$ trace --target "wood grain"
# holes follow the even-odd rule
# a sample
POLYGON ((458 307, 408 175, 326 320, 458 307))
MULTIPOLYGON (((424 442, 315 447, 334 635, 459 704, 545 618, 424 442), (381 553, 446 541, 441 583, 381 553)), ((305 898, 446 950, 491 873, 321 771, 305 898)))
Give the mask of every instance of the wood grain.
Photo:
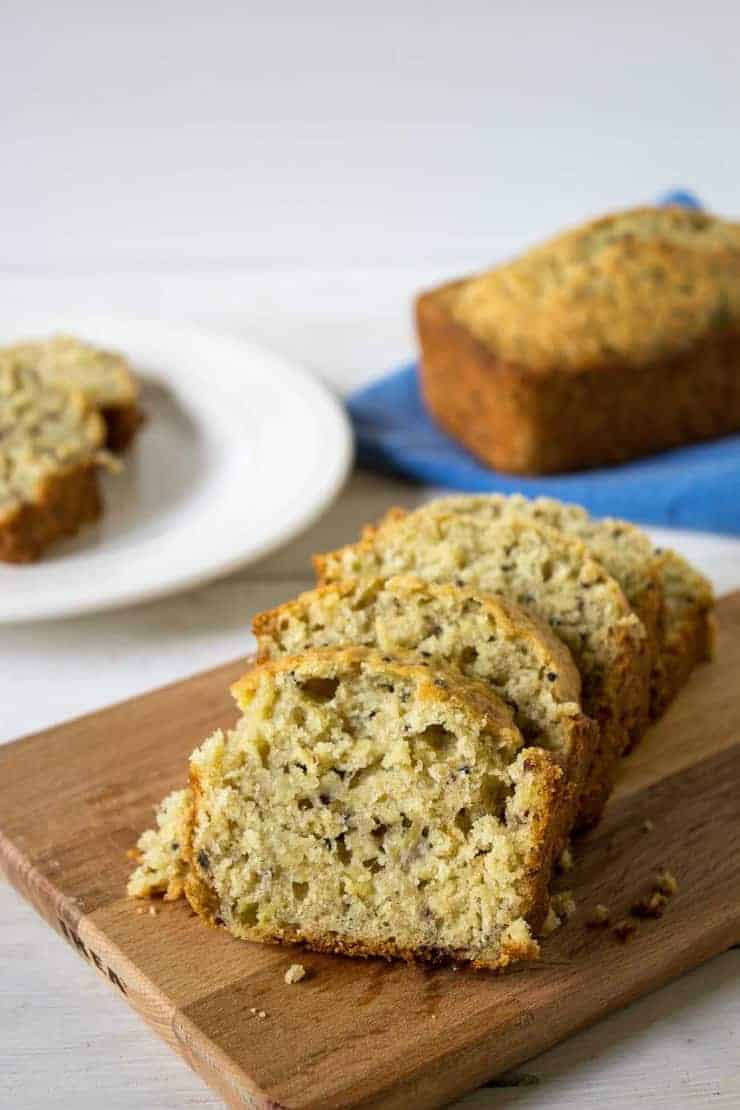
POLYGON ((576 869, 563 880, 578 899, 577 915, 545 943, 541 964, 497 977, 448 969, 432 971, 301 953, 310 978, 289 988, 282 973, 297 956, 290 950, 245 944, 201 925, 183 903, 159 904, 157 916, 136 913, 140 906, 123 895, 130 862, 125 856, 163 793, 183 781, 186 755, 208 732, 236 717, 226 689, 245 667, 243 660, 0 749, 0 862, 11 880, 49 922, 231 1106, 305 1107, 438 1107, 740 940, 740 683, 740 593, 720 602, 718 660, 698 670, 683 695, 628 761, 602 825, 576 845, 576 869), (648 887, 657 868, 668 865, 681 885, 664 918, 640 922, 635 940, 622 946, 610 931, 585 927, 594 903, 608 904, 616 921, 648 887), (641 828, 649 817, 653 832, 641 828))

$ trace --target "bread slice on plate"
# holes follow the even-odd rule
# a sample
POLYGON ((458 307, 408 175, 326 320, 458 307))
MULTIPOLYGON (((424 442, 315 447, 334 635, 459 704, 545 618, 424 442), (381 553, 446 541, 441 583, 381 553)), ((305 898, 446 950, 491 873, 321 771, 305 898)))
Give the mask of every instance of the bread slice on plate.
POLYGON ((615 580, 593 559, 584 543, 549 527, 519 519, 500 521, 480 516, 423 508, 366 535, 357 543, 315 558, 319 580, 324 583, 352 577, 381 578, 408 573, 432 582, 448 582, 512 600, 541 617, 569 648, 583 677, 582 708, 599 724, 599 740, 580 807, 579 824, 586 825, 597 821, 615 780, 619 756, 629 745, 630 731, 644 697, 641 663, 646 631, 615 580))
POLYGON ((106 444, 111 450, 120 451, 128 446, 142 421, 142 415, 139 406, 139 385, 128 363, 120 354, 102 349, 71 336, 60 334, 41 340, 30 340, 0 350, 0 361, 35 371, 48 384, 83 394, 90 406, 99 410, 106 424, 106 444))
POLYGON ((563 843, 570 830, 598 739, 598 727, 580 710, 581 679, 568 649, 538 617, 502 597, 483 596, 468 588, 425 582, 410 575, 389 579, 354 579, 322 586, 253 619, 260 661, 309 650, 355 644, 374 647, 384 652, 413 654, 432 663, 452 666, 468 677, 483 682, 510 707, 527 744, 548 748, 563 770, 568 802, 563 804, 563 843))
MULTIPOLYGON (((482 968, 497 968, 538 955, 536 936, 548 913, 548 888, 562 788, 562 772, 544 749, 526 747, 507 707, 487 688, 456 673, 361 647, 292 655, 253 668, 232 690, 243 713, 234 730, 215 732, 190 759, 191 797, 185 796, 186 819, 171 828, 185 828, 186 898, 210 924, 223 924, 235 937, 264 942, 301 943, 317 950, 429 962, 465 961, 482 968)), ((144 894, 153 889, 141 876, 133 878, 130 892, 144 894)))
POLYGON ((75 533, 82 524, 96 519, 101 509, 96 476, 106 429, 101 416, 90 409, 83 395, 49 385, 33 371, 0 359, 0 561, 25 562, 34 560, 53 540, 75 533))

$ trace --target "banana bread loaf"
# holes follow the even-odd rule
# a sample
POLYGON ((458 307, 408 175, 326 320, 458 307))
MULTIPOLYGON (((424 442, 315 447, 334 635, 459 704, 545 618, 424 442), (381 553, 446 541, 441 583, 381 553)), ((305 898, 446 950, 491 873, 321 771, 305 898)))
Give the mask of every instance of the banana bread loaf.
POLYGON ((634 209, 599 218, 533 249, 508 264, 421 295, 417 303, 417 325, 421 352, 420 381, 426 405, 440 425, 492 468, 519 473, 548 473, 605 465, 690 442, 728 434, 740 428, 740 225, 697 211, 670 207, 634 209))
POLYGON ((232 732, 216 732, 191 757, 192 812, 188 822, 186 898, 205 919, 244 939, 305 944, 318 950, 436 962, 467 961, 478 967, 495 968, 538 953, 535 935, 546 917, 554 830, 560 803, 562 773, 543 748, 521 749, 522 738, 506 706, 486 687, 450 671, 360 647, 292 655, 253 668, 233 689, 243 715, 232 732))
POLYGON ((583 710, 599 724, 599 740, 580 806, 580 825, 593 824, 600 815, 614 783, 619 757, 629 744, 630 729, 645 695, 640 661, 644 648, 645 630, 616 581, 591 557, 583 542, 548 527, 519 519, 496 521, 477 516, 421 509, 365 535, 361 541, 314 559, 321 583, 353 577, 377 578, 409 573, 433 582, 450 582, 484 593, 504 596, 539 615, 570 648, 583 680, 583 710))

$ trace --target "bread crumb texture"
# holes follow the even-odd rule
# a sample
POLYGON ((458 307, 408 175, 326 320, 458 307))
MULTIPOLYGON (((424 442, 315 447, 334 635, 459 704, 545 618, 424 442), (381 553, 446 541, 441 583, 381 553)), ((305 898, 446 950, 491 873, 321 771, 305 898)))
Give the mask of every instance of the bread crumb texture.
POLYGON ((290 985, 298 983, 306 977, 306 970, 303 964, 297 963, 293 963, 286 971, 284 977, 285 982, 290 985))
POLYGON ((708 332, 740 321, 740 226, 705 213, 676 207, 654 208, 643 207, 601 217, 533 248, 512 262, 459 284, 451 301, 451 314, 502 360, 538 372, 553 370, 578 371, 615 365, 645 366, 688 349, 708 332))
POLYGON ((368 649, 354 648, 308 652, 256 667, 233 689, 244 715, 233 732, 216 732, 192 756, 193 816, 186 893, 194 909, 239 937, 255 940, 300 941, 316 949, 433 961, 469 961, 480 967, 495 967, 538 954, 534 932, 544 918, 562 773, 547 752, 527 749, 507 707, 480 683, 368 649))

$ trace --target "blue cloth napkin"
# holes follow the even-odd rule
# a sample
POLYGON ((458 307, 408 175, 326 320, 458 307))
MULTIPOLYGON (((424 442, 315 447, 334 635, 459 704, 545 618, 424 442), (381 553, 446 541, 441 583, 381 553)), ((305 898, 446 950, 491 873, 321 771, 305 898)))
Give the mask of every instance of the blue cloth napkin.
MULTIPOLYGON (((396 370, 349 397, 348 409, 356 434, 359 465, 426 483, 463 491, 521 493, 527 496, 544 495, 579 503, 594 514, 623 516, 640 522, 740 535, 740 435, 677 449, 616 466, 564 474, 535 477, 516 477, 488 469, 437 427, 428 414, 420 397, 416 363, 396 370)), ((662 197, 661 203, 681 203, 689 207, 701 207, 691 193, 675 192, 662 197)))

